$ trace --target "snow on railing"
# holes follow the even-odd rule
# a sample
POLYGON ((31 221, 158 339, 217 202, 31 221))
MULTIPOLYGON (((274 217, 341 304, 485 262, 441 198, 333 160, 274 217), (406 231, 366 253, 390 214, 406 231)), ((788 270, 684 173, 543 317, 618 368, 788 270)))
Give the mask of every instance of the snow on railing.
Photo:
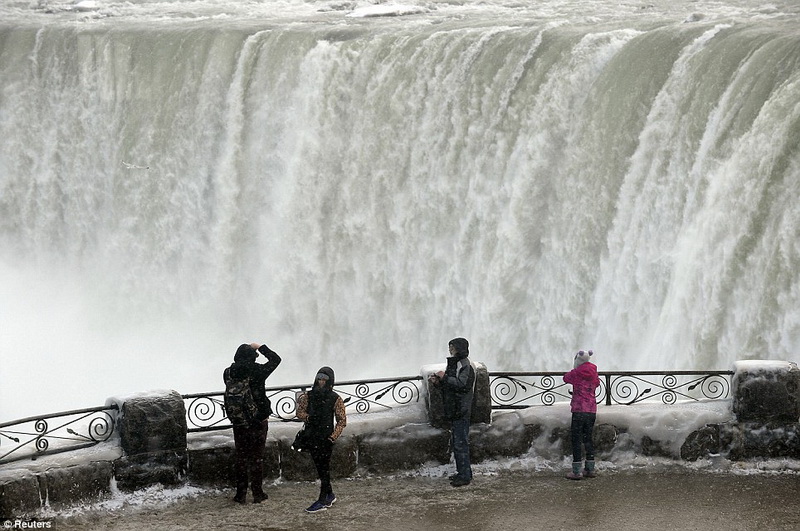
MULTIPOLYGON (((599 372, 601 384, 597 389, 595 396, 598 404, 613 405, 630 405, 638 402, 660 400, 665 404, 673 404, 680 400, 693 401, 724 399, 730 396, 732 371, 645 371, 643 372, 599 372)), ((563 381, 561 372, 489 372, 492 409, 519 409, 539 405, 551 405, 560 401, 568 401, 571 397, 571 386, 563 381)))
POLYGON ((113 405, 61 412, 52 414, 25 418, 0 424, 0 464, 27 458, 35 459, 40 456, 48 455, 93 446, 110 438, 114 431, 117 417, 118 405, 113 405))
MULTIPOLYGON (((26 458, 32 458, 92 446, 109 439, 115 430, 118 411, 117 404, 26 418, 0 424, 0 464, 26 458)), ((600 372, 601 383, 596 392, 597 404, 614 405, 629 405, 646 401, 660 401, 667 405, 682 401, 716 400, 730 398, 732 371, 648 371, 644 372, 600 372)), ((488 372, 492 410, 521 409, 533 406, 547 406, 570 400, 570 386, 562 381, 563 372, 488 372)), ((357 413, 388 410, 419 401, 424 394, 422 376, 336 382, 336 391, 343 398, 346 408, 357 413)), ((225 414, 222 391, 182 395, 186 409, 188 433, 227 429, 231 426, 225 414)), ((269 420, 280 422, 296 422, 297 397, 308 389, 308 384, 265 388, 274 410, 269 420)))
MULTIPOLYGON (((342 398, 346 408, 357 413, 365 413, 377 410, 388 410, 420 400, 422 376, 409 377, 389 378, 336 382, 335 390, 342 398)), ((188 431, 195 432, 227 429, 231 427, 224 410, 223 391, 218 392, 183 395, 186 406, 188 431)), ((267 395, 272 404, 273 413, 270 417, 270 421, 296 422, 297 398, 311 386, 308 385, 266 387, 267 395)))

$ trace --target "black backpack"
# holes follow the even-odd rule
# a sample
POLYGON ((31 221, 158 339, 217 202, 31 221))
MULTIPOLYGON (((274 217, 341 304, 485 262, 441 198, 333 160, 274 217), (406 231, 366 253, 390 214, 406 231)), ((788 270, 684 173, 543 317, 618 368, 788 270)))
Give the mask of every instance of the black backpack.
POLYGON ((225 412, 228 418, 233 425, 253 425, 260 422, 258 408, 253 396, 250 386, 250 378, 238 379, 234 379, 230 377, 229 370, 225 370, 224 379, 226 386, 224 397, 224 406, 225 412))

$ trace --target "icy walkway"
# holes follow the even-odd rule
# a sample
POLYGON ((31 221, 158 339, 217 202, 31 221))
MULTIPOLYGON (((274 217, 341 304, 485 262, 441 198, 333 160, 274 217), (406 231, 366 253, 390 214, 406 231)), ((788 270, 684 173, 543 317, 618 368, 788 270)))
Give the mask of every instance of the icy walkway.
POLYGON ((236 505, 230 499, 231 491, 189 491, 190 495, 173 503, 127 504, 82 512, 67 518, 56 517, 56 529, 174 530, 242 529, 327 531, 420 530, 498 531, 579 529, 630 530, 650 529, 667 530, 718 529, 750 531, 756 529, 800 529, 800 473, 772 474, 768 473, 746 474, 684 470, 639 470, 631 471, 605 471, 597 479, 576 481, 565 480, 557 472, 504 471, 478 475, 471 486, 454 490, 443 477, 408 476, 338 480, 333 483, 339 500, 331 510, 317 514, 306 514, 303 510, 315 497, 318 487, 313 483, 285 482, 268 487, 269 500, 259 505, 236 505))

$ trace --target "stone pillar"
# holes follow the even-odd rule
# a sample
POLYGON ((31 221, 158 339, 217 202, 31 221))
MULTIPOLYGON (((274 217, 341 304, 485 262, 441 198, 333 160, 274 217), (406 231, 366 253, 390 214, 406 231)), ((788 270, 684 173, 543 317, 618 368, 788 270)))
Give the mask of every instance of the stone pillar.
MULTIPOLYGON (((475 390, 473 399, 471 419, 471 424, 491 422, 491 401, 488 372, 486 365, 481 362, 471 362, 476 374, 475 390)), ((442 428, 449 427, 449 423, 444 418, 444 410, 441 389, 431 384, 428 379, 430 375, 445 369, 446 364, 435 364, 422 367, 421 372, 425 393, 425 398, 428 420, 432 426, 442 428)))
POLYGON ((779 361, 762 361, 748 360, 735 362, 735 371, 732 382, 733 411, 739 422, 792 424, 800 421, 800 370, 793 362, 779 361))
POLYGON ((492 404, 488 372, 486 365, 481 362, 476 362, 474 366, 476 373, 475 391, 471 415, 471 424, 482 423, 490 424, 492 419, 492 411, 491 406, 492 404))
POLYGON ((733 460, 757 457, 783 457, 800 458, 800 370, 795 363, 783 361, 762 361, 748 360, 735 362, 735 373, 732 380, 732 409, 737 418, 738 423, 726 430, 726 438, 730 440, 728 444, 728 457, 733 460))
POLYGON ((187 457, 187 429, 185 407, 181 395, 174 391, 155 391, 121 399, 119 425, 120 438, 124 456, 115 462, 115 476, 120 489, 132 490, 156 483, 169 485, 178 483, 186 471, 187 457))

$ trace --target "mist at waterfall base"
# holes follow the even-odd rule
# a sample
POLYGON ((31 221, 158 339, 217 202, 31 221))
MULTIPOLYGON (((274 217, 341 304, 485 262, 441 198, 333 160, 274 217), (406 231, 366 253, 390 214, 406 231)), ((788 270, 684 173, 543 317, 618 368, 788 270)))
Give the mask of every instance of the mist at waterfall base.
POLYGON ((284 358, 270 385, 306 383, 321 364, 333 366, 339 380, 418 374, 421 365, 443 361, 451 337, 469 337, 472 357, 494 370, 566 371, 575 349, 594 348, 600 370, 726 370, 738 359, 796 359, 800 340, 800 201, 800 8, 790 2, 568 2, 407 2, 401 4, 360 2, 1 2, 0 14, 0 420, 103 404, 108 397, 158 388, 188 393, 222 390, 221 374, 242 342, 265 342, 284 358))

